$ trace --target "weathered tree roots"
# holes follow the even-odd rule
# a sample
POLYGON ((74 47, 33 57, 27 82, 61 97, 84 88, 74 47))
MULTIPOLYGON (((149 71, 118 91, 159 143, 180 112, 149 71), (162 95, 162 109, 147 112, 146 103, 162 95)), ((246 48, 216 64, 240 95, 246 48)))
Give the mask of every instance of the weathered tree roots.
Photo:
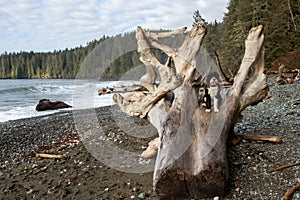
POLYGON ((219 105, 215 108, 216 112, 207 113, 203 107, 198 105, 199 96, 199 89, 206 74, 201 74, 196 68, 197 58, 206 30, 202 25, 196 25, 190 30, 181 46, 175 49, 161 42, 159 38, 173 37, 184 32, 186 28, 179 29, 171 32, 150 32, 138 27, 136 35, 141 61, 145 64, 147 72, 140 80, 142 86, 146 88, 149 92, 133 91, 126 98, 116 93, 113 98, 123 112, 131 116, 146 117, 158 129, 158 149, 153 180, 154 188, 161 199, 170 199, 191 198, 198 199, 208 197, 223 196, 227 187, 228 169, 226 150, 226 141, 230 128, 238 119, 243 109, 259 102, 266 96, 268 89, 266 82, 267 78, 264 73, 265 57, 263 44, 264 38, 262 31, 262 26, 252 28, 245 42, 246 47, 245 54, 238 72, 233 81, 232 85, 227 91, 219 105), (159 62, 150 49, 157 48, 164 52, 168 57, 167 62, 163 64, 159 62), (156 72, 153 68, 156 68, 161 78, 160 83, 156 85, 156 72), (251 67, 254 72, 252 77, 247 79, 251 67))

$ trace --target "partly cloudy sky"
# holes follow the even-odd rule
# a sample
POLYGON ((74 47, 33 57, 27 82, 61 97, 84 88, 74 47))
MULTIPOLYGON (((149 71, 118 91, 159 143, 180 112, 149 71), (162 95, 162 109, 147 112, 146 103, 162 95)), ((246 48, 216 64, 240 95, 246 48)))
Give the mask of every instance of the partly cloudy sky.
POLYGON ((185 26, 191 27, 193 20, 193 12, 198 9, 203 17, 209 22, 214 20, 221 21, 226 10, 229 0, 130 0, 0 0, 0 54, 6 51, 10 52, 29 51, 42 52, 75 47, 81 45, 85 46, 87 42, 100 38, 104 35, 110 36, 134 30, 136 26, 153 29, 173 29, 185 26))

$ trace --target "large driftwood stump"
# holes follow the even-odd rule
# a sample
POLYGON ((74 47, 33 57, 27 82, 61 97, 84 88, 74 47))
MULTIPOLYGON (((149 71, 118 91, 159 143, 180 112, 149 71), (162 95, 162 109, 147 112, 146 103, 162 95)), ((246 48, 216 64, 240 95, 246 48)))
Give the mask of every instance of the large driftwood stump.
POLYGON ((196 70, 196 61, 206 30, 202 25, 196 25, 188 32, 184 41, 180 47, 175 49, 159 41, 159 38, 171 37, 185 32, 186 28, 181 29, 170 32, 154 33, 138 27, 136 35, 140 59, 145 65, 148 73, 141 78, 141 85, 149 90, 148 94, 142 91, 135 91, 124 97, 119 94, 114 94, 114 99, 121 109, 131 116, 146 117, 157 128, 159 136, 159 145, 153 180, 155 190, 161 199, 201 198, 208 197, 223 196, 227 185, 228 169, 226 150, 226 142, 228 133, 230 129, 240 116, 241 111, 248 106, 259 102, 266 96, 268 89, 264 72, 264 54, 262 26, 252 28, 245 42, 246 48, 245 54, 238 72, 234 79, 233 84, 227 91, 219 107, 219 112, 212 112, 208 113, 198 104, 200 80, 205 76, 196 70), (150 48, 158 48, 168 55, 168 61, 164 64, 160 63, 152 52, 150 48), (156 74, 154 68, 156 68, 161 78, 160 84, 155 84, 156 74), (251 67, 254 71, 253 77, 247 78, 251 67))

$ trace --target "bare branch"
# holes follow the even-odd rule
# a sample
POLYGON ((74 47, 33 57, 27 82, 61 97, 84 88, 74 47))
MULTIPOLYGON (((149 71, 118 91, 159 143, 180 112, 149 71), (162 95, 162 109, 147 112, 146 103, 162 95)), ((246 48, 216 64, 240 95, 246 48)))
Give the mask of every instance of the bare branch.
POLYGON ((186 31, 187 27, 184 27, 173 31, 163 32, 152 32, 146 31, 146 36, 149 38, 155 39, 156 40, 160 38, 164 38, 175 37, 176 35, 184 33, 186 31))
POLYGON ((258 57, 258 56, 261 51, 262 45, 263 47, 264 36, 262 33, 262 27, 260 24, 260 26, 252 28, 250 31, 248 36, 245 42, 245 48, 246 46, 244 57, 241 64, 240 68, 234 79, 234 82, 232 88, 233 88, 232 92, 236 95, 239 95, 242 89, 244 82, 245 82, 248 75, 250 69, 255 62, 258 57))
POLYGON ((217 68, 223 83, 220 84, 227 85, 231 85, 233 80, 229 79, 224 72, 221 66, 221 64, 219 58, 219 57, 216 51, 214 51, 215 56, 216 58, 217 64, 217 68))
POLYGON ((266 49, 262 48, 260 55, 257 61, 254 66, 253 66, 255 70, 254 74, 252 78, 244 89, 243 89, 241 98, 240 99, 240 112, 245 108, 250 105, 255 104, 259 102, 266 96, 269 89, 268 90, 267 82, 267 78, 263 71, 264 71, 265 62, 264 57, 265 59, 265 50, 266 49))

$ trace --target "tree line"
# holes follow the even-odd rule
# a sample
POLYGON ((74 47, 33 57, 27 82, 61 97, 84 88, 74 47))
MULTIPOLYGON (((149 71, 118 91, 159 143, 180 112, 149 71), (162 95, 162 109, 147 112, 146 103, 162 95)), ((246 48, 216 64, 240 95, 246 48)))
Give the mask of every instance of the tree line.
MULTIPOLYGON (((267 0, 231 0, 227 8, 228 10, 224 17, 222 22, 217 22, 207 23, 198 10, 193 13, 194 25, 198 23, 205 24, 208 32, 203 44, 208 53, 213 57, 218 54, 222 68, 227 72, 236 73, 244 53, 244 41, 248 33, 251 28, 260 24, 264 26, 267 68, 271 68, 273 60, 289 52, 300 50, 300 0, 275 0, 271 1, 267 0)), ((81 47, 50 52, 32 52, 5 53, 0 56, 0 78, 74 78, 81 66, 85 69, 82 75, 87 77, 95 75, 95 71, 87 69, 93 67, 93 63, 84 63, 86 58, 100 43, 110 41, 109 45, 114 49, 119 49, 116 55, 114 51, 105 55, 100 54, 97 56, 107 56, 100 59, 102 61, 109 60, 113 60, 102 74, 108 78, 116 78, 123 74, 131 68, 141 64, 138 53, 135 51, 127 53, 118 57, 114 57, 119 53, 124 51, 128 45, 135 42, 135 33, 132 32, 109 37, 104 35, 101 39, 91 41, 85 47, 81 47)), ((160 52, 154 51, 160 59, 165 59, 165 55, 160 52)), ((105 63, 99 63, 104 65, 105 63)))
POLYGON ((57 50, 59 51, 54 50, 53 52, 28 52, 8 53, 6 52, 0 56, 0 78, 53 78, 72 78, 75 76, 78 69, 80 65, 83 61, 86 56, 93 48, 108 37, 104 36, 98 40, 94 40, 88 43, 86 47, 81 46, 73 49, 57 50))
MULTIPOLYGON (((250 1, 246 0, 231 0, 227 8, 228 10, 223 19, 223 23, 215 23, 210 25, 208 30, 210 30, 209 37, 213 42, 208 41, 207 46, 208 44, 210 52, 215 51, 218 53, 222 67, 235 73, 236 72, 244 54, 244 42, 250 29, 255 26, 262 25, 264 26, 265 43, 266 53, 266 67, 268 68, 272 67, 272 63, 276 58, 284 55, 289 52, 300 50, 300 0, 254 0, 250 1)), ((299 68, 300 64, 297 66, 289 66, 289 63, 286 64, 288 68, 299 68)))

